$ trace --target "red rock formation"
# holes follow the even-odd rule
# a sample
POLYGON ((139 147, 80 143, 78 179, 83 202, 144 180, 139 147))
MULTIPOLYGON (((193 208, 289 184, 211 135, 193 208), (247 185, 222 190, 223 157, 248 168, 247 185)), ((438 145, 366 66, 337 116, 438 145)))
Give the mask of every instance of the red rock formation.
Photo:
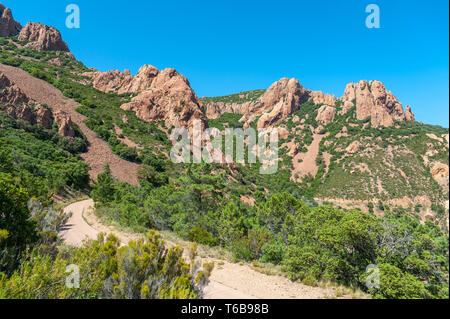
POLYGON ((58 133, 61 135, 68 137, 73 137, 75 136, 75 132, 73 127, 73 123, 70 117, 66 114, 61 112, 58 112, 54 114, 56 125, 57 123, 58 129, 58 133))
POLYGON ((28 97, 11 81, 2 73, 0 73, 0 104, 7 105, 20 105, 28 102, 28 97))
POLYGON ((22 27, 19 22, 15 21, 13 18, 11 10, 0 3, 0 36, 4 37, 9 36, 13 36, 18 34, 22 28, 22 27))
POLYGON ((191 88, 188 80, 174 69, 166 69, 158 74, 151 83, 150 88, 142 92, 132 99, 130 103, 127 103, 121 106, 122 109, 134 111, 138 117, 146 121, 164 120, 167 127, 187 128, 191 128, 194 120, 200 120, 206 127, 206 119, 200 101, 197 96, 191 88))
POLYGON ((334 121, 334 120, 336 113, 336 108, 329 105, 324 105, 319 108, 317 118, 316 116, 316 121, 321 122, 322 125, 326 125, 334 121))
POLYGON ((405 113, 402 105, 395 96, 391 92, 386 90, 384 84, 379 81, 370 81, 360 80, 356 85, 353 83, 349 83, 346 88, 343 96, 340 100, 344 103, 343 112, 346 113, 351 107, 356 106, 356 114, 358 120, 363 120, 371 116, 371 123, 373 127, 384 126, 391 126, 394 124, 394 120, 399 121, 414 121, 414 116, 409 107, 405 113))
POLYGON ((87 72, 82 74, 91 78, 93 86, 97 89, 104 92, 116 92, 120 94, 129 93, 139 93, 150 88, 152 82, 159 73, 158 69, 150 65, 143 65, 136 76, 132 76, 128 70, 123 73, 117 70, 105 72, 96 71, 94 72, 87 72))
MULTIPOLYGON (((5 112, 15 119, 20 119, 28 122, 32 124, 37 124, 47 129, 51 129, 53 124, 53 119, 52 112, 47 108, 42 105, 36 103, 31 99, 4 74, 0 72, 0 110, 5 112)), ((74 137, 75 133, 72 121, 70 117, 62 113, 55 114, 55 121, 58 126, 60 134, 67 137, 74 137)))
POLYGON ((30 22, 19 32, 19 41, 31 41, 25 46, 38 51, 64 51, 68 53, 69 49, 66 43, 62 39, 60 32, 56 28, 47 26, 41 23, 34 23, 30 22))

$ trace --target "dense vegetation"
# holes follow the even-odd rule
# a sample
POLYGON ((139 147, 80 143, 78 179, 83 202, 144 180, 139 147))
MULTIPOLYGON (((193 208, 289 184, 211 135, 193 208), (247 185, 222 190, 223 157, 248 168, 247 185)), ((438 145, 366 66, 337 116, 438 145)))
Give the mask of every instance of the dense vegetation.
POLYGON ((259 90, 247 91, 226 96, 214 97, 205 97, 201 98, 201 100, 205 106, 209 103, 215 103, 219 102, 226 103, 242 103, 259 100, 258 99, 267 91, 265 89, 261 89, 259 90))
POLYGON ((45 202, 51 201, 51 196, 62 192, 67 188, 74 190, 82 190, 88 187, 89 180, 88 165, 77 156, 87 148, 85 138, 78 132, 78 137, 71 139, 59 135, 56 129, 52 130, 46 130, 23 121, 14 119, 0 111, 0 172, 10 175, 18 185, 28 189, 29 195, 45 202))
POLYGON ((282 265, 285 272, 293 279, 314 285, 321 281, 327 280, 361 288, 369 292, 376 298, 448 298, 448 237, 431 220, 422 225, 418 219, 402 214, 388 213, 381 219, 357 210, 346 211, 328 206, 309 207, 300 200, 284 192, 268 196, 260 192, 254 208, 243 204, 238 195, 224 191, 227 181, 223 175, 210 175, 211 167, 207 165, 188 167, 185 174, 159 187, 135 187, 115 182, 107 170, 100 176, 91 194, 97 202, 99 214, 138 231, 144 231, 149 228, 171 230, 186 239, 206 245, 226 247, 231 250, 235 259, 248 261, 257 260, 261 262, 282 265), (365 285, 367 265, 378 265, 380 273, 380 289, 367 289, 365 285))
MULTIPOLYGON (((383 203, 389 199, 420 194, 430 194, 434 210, 441 218, 445 209, 439 204, 446 195, 432 178, 423 160, 428 144, 438 149, 443 145, 426 134, 448 134, 446 129, 414 123, 398 123, 392 128, 371 128, 369 119, 357 121, 354 108, 323 128, 321 134, 328 134, 321 142, 317 163, 319 170, 317 176, 304 178, 300 185, 291 180, 292 161, 285 148, 280 150, 281 164, 276 175, 262 175, 258 173, 260 165, 174 165, 164 154, 171 148, 161 123, 147 123, 137 118, 134 113, 121 110, 119 105, 130 100, 130 96, 101 92, 93 88, 82 74, 90 70, 66 55, 18 48, 16 39, 0 39, 0 63, 16 66, 52 84, 81 105, 77 111, 87 116, 86 125, 110 145, 111 149, 122 158, 140 163, 138 187, 115 181, 108 166, 94 183, 90 195, 95 200, 98 215, 139 232, 146 233, 150 230, 169 230, 188 240, 205 245, 223 247, 231 251, 234 259, 279 265, 290 278, 311 285, 331 281, 363 289, 375 298, 448 298, 448 236, 432 220, 421 224, 417 206, 402 210, 383 203), (345 210, 327 205, 318 206, 313 197, 326 197, 371 200, 377 192, 378 178, 386 193, 378 194, 379 203, 368 211, 383 210, 382 218, 356 210, 345 210), (367 288, 367 266, 374 264, 380 271, 379 289, 367 288), (365 150, 373 148, 373 154, 345 154, 345 148, 359 140, 365 150), (365 162, 371 174, 356 169, 365 162), (254 200, 254 206, 245 205, 243 197, 254 200), (126 137, 138 146, 130 148, 124 141, 126 137), (323 153, 332 155, 328 168, 323 153), (392 151, 392 159, 385 161, 387 151, 392 151), (398 168, 412 178, 404 179, 398 168), (340 134, 345 127, 349 134, 340 134)), ((101 236, 79 248, 62 247, 57 236, 67 217, 60 212, 42 208, 39 204, 26 205, 30 197, 36 198, 48 206, 53 195, 66 189, 87 190, 89 179, 86 165, 77 156, 86 149, 86 141, 80 133, 72 140, 59 136, 55 130, 45 130, 0 114, 0 298, 199 298, 211 268, 198 272, 194 261, 187 265, 178 248, 166 250, 158 235, 151 233, 144 239, 121 248, 117 238, 101 236), (83 276, 78 291, 65 287, 66 267, 72 264, 78 265, 83 276)), ((282 124, 292 132, 286 141, 292 139, 298 144, 300 152, 305 152, 314 139, 312 129, 320 126, 316 120, 317 106, 308 102, 282 124), (305 120, 301 125, 293 120, 295 116, 305 120)), ((240 103, 259 99, 264 89, 223 97, 202 99, 204 104, 212 102, 240 103)), ((224 114, 221 118, 209 121, 210 128, 241 127, 240 115, 224 114)), ((438 152, 430 158, 448 164, 448 152, 438 152)))
POLYGON ((69 216, 62 212, 44 208, 37 202, 29 201, 29 195, 26 189, 17 185, 9 175, 0 172, 0 299, 9 298, 45 299, 64 298, 70 299, 85 298, 109 298, 118 299, 129 298, 136 299, 140 298, 149 299, 161 298, 166 299, 193 299, 201 297, 212 268, 211 264, 204 265, 204 270, 200 270, 201 265, 195 260, 195 247, 190 253, 190 264, 182 256, 182 250, 177 247, 167 249, 159 236, 152 232, 136 242, 131 242, 126 246, 120 247, 120 241, 112 235, 106 238, 101 233, 97 240, 89 241, 79 248, 61 246, 58 235, 66 224, 69 216))

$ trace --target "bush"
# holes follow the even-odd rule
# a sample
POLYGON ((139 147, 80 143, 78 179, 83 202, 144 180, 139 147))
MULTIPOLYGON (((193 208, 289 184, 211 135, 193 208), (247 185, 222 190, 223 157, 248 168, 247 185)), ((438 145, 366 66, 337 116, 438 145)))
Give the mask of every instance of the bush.
POLYGON ((210 246, 217 246, 218 244, 218 239, 202 227, 200 226, 196 226, 189 231, 188 239, 191 241, 210 246))

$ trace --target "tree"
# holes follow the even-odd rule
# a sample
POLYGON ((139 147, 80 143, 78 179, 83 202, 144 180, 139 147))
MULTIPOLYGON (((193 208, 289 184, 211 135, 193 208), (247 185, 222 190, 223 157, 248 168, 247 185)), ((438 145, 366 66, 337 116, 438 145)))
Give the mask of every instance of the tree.
POLYGON ((380 276, 380 283, 378 289, 372 288, 368 291, 377 299, 417 299, 430 298, 430 295, 426 289, 424 283, 423 283, 411 274, 403 272, 398 268, 389 264, 379 264, 380 276))
POLYGON ((115 192, 114 182, 109 165, 107 164, 105 167, 103 172, 98 175, 96 183, 94 185, 91 195, 94 201, 104 204, 113 201, 115 192))
POLYGON ((33 222, 29 220, 30 214, 27 206, 28 198, 28 194, 26 190, 15 185, 11 177, 0 172, 0 230, 2 230, 2 241, 0 244, 0 271, 11 271, 15 266, 21 252, 25 249, 27 245, 35 242, 38 238, 36 229, 37 225, 33 222))

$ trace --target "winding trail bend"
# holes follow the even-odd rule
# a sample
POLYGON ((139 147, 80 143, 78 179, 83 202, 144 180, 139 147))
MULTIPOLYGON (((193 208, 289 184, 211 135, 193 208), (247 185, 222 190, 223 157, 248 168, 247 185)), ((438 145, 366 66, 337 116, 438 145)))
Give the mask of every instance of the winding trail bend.
MULTIPOLYGON (((318 299, 330 297, 335 295, 334 291, 330 288, 312 287, 299 283, 295 283, 284 277, 267 275, 254 270, 248 265, 233 264, 223 260, 208 258, 201 258, 205 261, 215 261, 215 267, 210 278, 210 283, 206 289, 205 299, 318 299)), ((114 234, 121 240, 122 244, 126 244, 131 240, 138 239, 138 235, 118 230, 111 226, 107 226, 100 223, 93 212, 93 200, 89 199, 71 204, 64 209, 65 212, 72 212, 72 215, 67 224, 66 228, 61 235, 66 244, 74 246, 81 246, 85 239, 95 239, 99 233, 114 234)), ((170 247, 176 244, 165 240, 166 245, 170 247)))

